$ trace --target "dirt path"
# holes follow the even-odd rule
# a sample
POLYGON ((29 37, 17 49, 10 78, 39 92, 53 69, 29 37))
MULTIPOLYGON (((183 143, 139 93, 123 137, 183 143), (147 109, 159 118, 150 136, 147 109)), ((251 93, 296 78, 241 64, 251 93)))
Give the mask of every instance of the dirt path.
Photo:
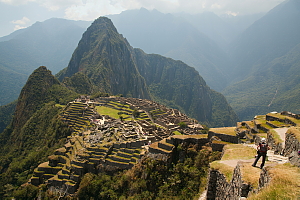
POLYGON ((289 128, 277 128, 275 129, 274 129, 278 134, 283 141, 282 146, 284 149, 285 143, 285 134, 289 128))

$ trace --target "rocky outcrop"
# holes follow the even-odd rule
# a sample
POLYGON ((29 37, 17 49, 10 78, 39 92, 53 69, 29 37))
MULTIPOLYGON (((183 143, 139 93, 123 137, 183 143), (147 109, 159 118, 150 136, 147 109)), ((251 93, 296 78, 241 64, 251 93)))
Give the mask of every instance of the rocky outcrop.
POLYGON ((207 199, 212 200, 225 200, 223 199, 230 200, 237 200, 241 198, 239 197, 247 197, 249 190, 245 191, 242 194, 242 189, 245 190, 246 187, 243 184, 240 168, 239 164, 235 167, 232 180, 228 183, 224 174, 223 174, 217 170, 210 170, 209 174, 207 190, 207 199), (241 195, 243 194, 244 196, 241 195))
POLYGON ((299 129, 295 128, 291 128, 287 131, 285 141, 285 147, 283 151, 283 155, 289 157, 289 161, 293 164, 299 167, 300 167, 300 156, 298 153, 300 150, 300 140, 297 138, 299 137, 300 133, 299 129), (297 136, 298 134, 298 137, 297 136))
POLYGON ((273 151, 274 149, 274 154, 281 154, 283 150, 283 146, 282 143, 276 141, 273 135, 274 134, 269 133, 267 137, 268 144, 273 151))
POLYGON ((232 178, 230 182, 228 182, 224 174, 217 170, 211 169, 209 172, 207 188, 207 200, 238 200, 242 198, 243 197, 248 197, 248 194, 252 192, 257 192, 267 185, 270 182, 271 178, 267 170, 265 169, 262 170, 258 181, 259 185, 257 190, 253 190, 252 186, 249 184, 243 181, 243 178, 239 164, 238 163, 234 170, 232 178))

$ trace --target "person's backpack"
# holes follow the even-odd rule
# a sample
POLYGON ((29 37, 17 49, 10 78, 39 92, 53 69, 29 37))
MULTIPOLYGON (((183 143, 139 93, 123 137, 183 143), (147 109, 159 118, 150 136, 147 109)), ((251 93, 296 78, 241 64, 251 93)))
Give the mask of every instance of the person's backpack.
POLYGON ((268 145, 265 143, 260 143, 259 146, 260 146, 259 151, 263 153, 266 153, 268 149, 268 145))

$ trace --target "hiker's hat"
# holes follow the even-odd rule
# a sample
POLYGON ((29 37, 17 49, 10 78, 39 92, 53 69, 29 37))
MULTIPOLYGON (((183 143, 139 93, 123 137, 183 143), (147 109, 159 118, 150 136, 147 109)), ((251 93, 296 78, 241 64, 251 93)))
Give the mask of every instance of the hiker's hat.
POLYGON ((267 139, 263 138, 262 137, 261 142, 266 142, 266 140, 267 139))

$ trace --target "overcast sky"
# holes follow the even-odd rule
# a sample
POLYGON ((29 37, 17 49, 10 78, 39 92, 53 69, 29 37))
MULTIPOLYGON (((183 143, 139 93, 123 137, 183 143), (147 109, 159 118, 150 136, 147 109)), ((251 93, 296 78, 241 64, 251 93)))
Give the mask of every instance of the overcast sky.
POLYGON ((102 16, 110 14, 117 14, 125 10, 136 9, 143 7, 150 10, 156 9, 164 13, 174 13, 179 12, 196 13, 200 13, 204 11, 209 11, 219 14, 242 15, 266 12, 285 0, 0 0, 0 37, 7 35, 15 30, 29 26, 38 21, 43 21, 47 19, 55 17, 77 20, 88 20, 90 21, 102 16))

